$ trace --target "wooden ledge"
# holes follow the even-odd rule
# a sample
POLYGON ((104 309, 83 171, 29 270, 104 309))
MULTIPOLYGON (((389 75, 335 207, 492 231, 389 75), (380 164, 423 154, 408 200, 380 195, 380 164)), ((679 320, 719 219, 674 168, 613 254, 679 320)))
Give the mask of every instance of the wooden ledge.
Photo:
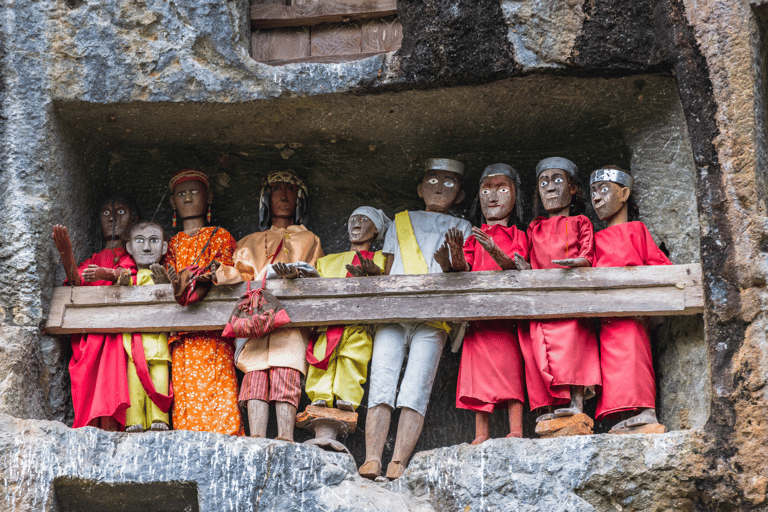
MULTIPOLYGON (((688 315, 703 313, 704 308, 701 264, 666 266, 609 268, 591 268, 482 272, 334 279, 269 280, 266 287, 281 301, 295 326, 426 321, 434 320, 463 321, 508 318, 545 318, 688 315)), ((183 308, 174 302, 171 285, 58 288, 54 290, 48 322, 44 330, 48 334, 60 334, 90 332, 152 332, 222 330, 246 285, 242 283, 234 286, 214 286, 204 301, 183 308)))
POLYGON ((380 18, 397 14, 396 0, 316 0, 311 3, 289 6, 277 4, 255 4, 251 6, 251 24, 253 29, 264 29, 286 27, 296 27, 317 25, 323 23, 332 23, 375 18, 380 18))

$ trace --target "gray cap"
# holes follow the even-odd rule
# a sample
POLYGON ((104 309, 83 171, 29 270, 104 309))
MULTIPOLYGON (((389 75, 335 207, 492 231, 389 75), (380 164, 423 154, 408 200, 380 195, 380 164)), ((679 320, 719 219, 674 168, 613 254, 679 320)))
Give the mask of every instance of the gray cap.
POLYGON ((456 173, 463 176, 464 174, 464 164, 456 160, 437 158, 430 158, 426 162, 425 172, 431 170, 442 170, 456 173))
POLYGON ((600 182, 612 182, 632 189, 634 183, 634 179, 631 175, 620 169, 614 168, 602 168, 604 169, 599 169, 593 172, 590 178, 590 186, 595 183, 600 182))
POLYGON ((482 174, 480 180, 481 184, 487 177, 501 175, 506 176, 513 180, 515 183, 519 183, 520 179, 518 174, 515 169, 511 166, 507 164, 501 163, 497 163, 489 165, 485 168, 482 174))
POLYGON ((536 175, 537 177, 543 172, 550 169, 561 169, 569 173, 573 177, 577 176, 578 170, 577 166, 571 161, 565 158, 559 157, 550 157, 539 162, 536 168, 536 175))

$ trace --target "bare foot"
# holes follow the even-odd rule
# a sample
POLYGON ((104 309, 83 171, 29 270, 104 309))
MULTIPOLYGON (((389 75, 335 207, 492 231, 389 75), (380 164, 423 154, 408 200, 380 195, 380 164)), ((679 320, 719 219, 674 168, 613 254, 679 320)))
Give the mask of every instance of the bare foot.
POLYGON ((144 429, 142 425, 135 424, 137 425, 132 425, 126 426, 125 431, 125 432, 130 433, 139 433, 144 432, 144 429))
POLYGON ((482 435, 477 437, 469 444, 473 445, 477 445, 482 443, 490 439, 490 437, 486 435, 482 435))
POLYGON ((336 401, 336 407, 340 410, 345 411, 354 412, 354 407, 352 403, 352 402, 344 400, 338 399, 336 401))
POLYGON ((576 407, 570 407, 564 408, 556 409, 554 413, 554 417, 564 417, 571 416, 582 413, 582 410, 576 407))
POLYGON ((154 421, 151 425, 151 426, 149 430, 154 431, 168 431, 169 427, 165 422, 161 421, 154 421))
POLYGON ((655 410, 656 409, 647 408, 641 410, 638 414, 620 422, 613 426, 611 430, 617 430, 625 428, 629 428, 658 423, 655 410))
POLYGON ((381 462, 377 460, 368 460, 360 467, 358 472, 362 477, 374 480, 381 475, 381 462))

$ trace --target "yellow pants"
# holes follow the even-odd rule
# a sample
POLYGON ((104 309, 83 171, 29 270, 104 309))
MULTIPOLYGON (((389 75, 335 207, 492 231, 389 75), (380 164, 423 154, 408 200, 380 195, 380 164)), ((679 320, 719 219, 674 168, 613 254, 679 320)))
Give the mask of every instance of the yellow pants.
MULTIPOLYGON (((133 361, 129 357, 128 366, 128 382, 130 398, 130 406, 126 412, 126 426, 135 425, 142 425, 146 431, 154 421, 161 421, 169 425, 169 414, 161 411, 159 407, 153 403, 146 393, 140 381, 133 361)), ((169 372, 167 360, 147 361, 148 368, 150 377, 157 391, 163 394, 167 394, 169 385, 169 372)))
MULTIPOLYGON (((307 374, 305 389, 311 401, 324 400, 329 407, 333 406, 334 397, 351 402, 355 408, 359 406, 364 393, 362 386, 366 381, 368 366, 372 353, 372 339, 365 328, 358 326, 348 326, 344 330, 341 340, 332 354, 326 372, 310 365, 307 374)), ((319 359, 324 359, 327 342, 327 335, 323 332, 314 347, 314 356, 319 359)))

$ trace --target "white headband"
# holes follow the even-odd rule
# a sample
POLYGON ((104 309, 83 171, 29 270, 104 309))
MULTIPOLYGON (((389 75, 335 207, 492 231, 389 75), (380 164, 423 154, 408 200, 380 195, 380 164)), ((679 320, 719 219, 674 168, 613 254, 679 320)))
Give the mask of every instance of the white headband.
POLYGON ((361 206, 354 211, 350 216, 351 217, 355 215, 363 215, 369 218, 374 224, 378 232, 376 239, 378 241, 384 240, 384 238, 391 221, 384 213, 382 210, 367 206, 361 206))

